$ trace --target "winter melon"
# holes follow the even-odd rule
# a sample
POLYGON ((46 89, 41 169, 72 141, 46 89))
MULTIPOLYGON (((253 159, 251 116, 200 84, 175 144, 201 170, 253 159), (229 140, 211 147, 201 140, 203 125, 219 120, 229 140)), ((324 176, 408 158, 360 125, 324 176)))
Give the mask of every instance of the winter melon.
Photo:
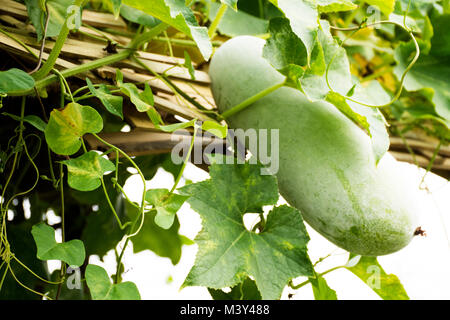
MULTIPOLYGON (((279 184, 280 193, 288 203, 299 209, 307 223, 333 243, 355 254, 377 256, 392 253, 406 246, 413 238, 417 225, 417 210, 410 196, 411 186, 391 167, 385 165, 383 159, 376 166, 369 136, 328 102, 310 102, 300 91, 287 87, 282 87, 226 119, 231 129, 279 129, 279 168, 276 174, 279 184)), ((227 41, 216 52, 211 61, 209 70, 214 98, 221 113, 267 88, 282 82, 284 78, 261 56, 265 41, 255 37, 241 36, 227 41)), ((254 155, 258 151, 249 149, 254 155)))

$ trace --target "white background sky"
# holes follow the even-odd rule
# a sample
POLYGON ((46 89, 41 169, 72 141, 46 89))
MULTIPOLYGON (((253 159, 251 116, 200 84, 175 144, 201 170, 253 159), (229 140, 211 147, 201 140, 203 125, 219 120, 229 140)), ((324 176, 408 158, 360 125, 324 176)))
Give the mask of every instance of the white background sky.
MULTIPOLYGON (((427 237, 415 237, 407 247, 396 253, 378 258, 381 265, 387 273, 392 273, 398 276, 411 299, 450 299, 450 243, 449 239, 450 227, 450 185, 447 180, 431 173, 427 174, 424 185, 428 190, 420 190, 419 185, 425 171, 407 163, 401 163, 398 168, 416 185, 421 208, 420 224, 427 233, 427 237)), ((162 258, 148 250, 136 254, 132 254, 132 244, 130 243, 123 258, 125 269, 122 280, 135 282, 143 299, 211 299, 207 289, 202 287, 190 287, 179 289, 194 262, 197 249, 197 245, 183 246, 181 261, 174 267, 168 258, 162 258)), ((340 269, 325 275, 328 285, 337 292, 338 299, 381 299, 364 282, 345 269, 340 269)), ((317 271, 322 272, 332 267, 345 264, 349 254, 333 245, 307 225, 308 232, 311 238, 308 247, 310 257, 313 262, 331 253, 333 255, 317 266, 317 271)), ((201 227, 200 217, 185 203, 178 213, 181 226, 179 232, 193 240, 201 227)), ((171 188, 175 179, 161 168, 152 180, 147 183, 147 188, 171 188)), ((136 175, 127 180, 125 188, 131 199, 138 201, 142 192, 141 181, 136 175)), ((111 250, 102 263, 98 257, 91 257, 90 263, 101 265, 111 274, 115 273, 116 264, 114 254, 111 250)), ((209 178, 207 173, 190 164, 186 168, 185 177, 196 182, 209 178)), ((292 299, 313 299, 311 286, 307 285, 298 290, 292 299)), ((288 293, 295 293, 290 289, 285 289, 281 299, 287 299, 288 293)), ((307 279, 301 277, 293 282, 299 283, 307 279)), ((388 162, 393 165, 395 161, 389 155, 388 162)))

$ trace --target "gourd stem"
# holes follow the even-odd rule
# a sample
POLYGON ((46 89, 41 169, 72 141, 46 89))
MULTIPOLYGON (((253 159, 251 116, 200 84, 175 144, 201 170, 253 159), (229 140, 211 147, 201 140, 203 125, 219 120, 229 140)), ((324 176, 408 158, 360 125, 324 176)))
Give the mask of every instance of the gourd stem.
POLYGON ((221 118, 225 119, 241 111, 249 106, 258 100, 271 93, 283 86, 284 86, 286 80, 281 83, 275 85, 264 90, 249 98, 228 110, 221 114, 221 118))
MULTIPOLYGON (((68 35, 70 31, 69 26, 69 20, 73 17, 70 15, 68 15, 65 20, 61 28, 60 32, 52 50, 46 61, 42 66, 42 68, 37 71, 34 75, 35 79, 39 80, 45 77, 53 68, 60 53, 68 35)), ((81 8, 85 0, 75 0, 73 5, 81 8)))

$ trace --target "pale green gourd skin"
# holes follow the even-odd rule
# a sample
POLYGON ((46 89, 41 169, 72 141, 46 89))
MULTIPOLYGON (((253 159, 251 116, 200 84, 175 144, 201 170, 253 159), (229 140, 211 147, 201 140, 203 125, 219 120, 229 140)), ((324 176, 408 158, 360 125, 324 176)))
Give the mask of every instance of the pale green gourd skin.
MULTIPOLYGON (((282 87, 259 100, 242 111, 226 119, 231 128, 279 129, 279 170, 277 176, 281 195, 293 206, 300 210, 305 221, 330 241, 352 253, 371 256, 390 254, 403 248, 410 242, 417 227, 417 209, 408 193, 410 187, 394 169, 383 165, 383 160, 376 166, 369 136, 330 104, 326 102, 310 103, 301 92, 292 88, 282 87)), ((283 81, 284 77, 275 70, 262 56, 263 40, 254 37, 242 36, 229 40, 218 49, 211 61, 209 73, 211 77, 213 96, 221 113, 261 91, 283 81)))

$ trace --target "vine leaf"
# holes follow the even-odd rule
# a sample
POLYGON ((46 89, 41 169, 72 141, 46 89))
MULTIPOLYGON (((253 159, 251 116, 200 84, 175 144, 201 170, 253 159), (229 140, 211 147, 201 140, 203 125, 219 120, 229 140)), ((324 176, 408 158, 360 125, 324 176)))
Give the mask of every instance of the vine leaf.
POLYGON ((184 59, 185 57, 184 67, 186 67, 190 75, 191 79, 191 80, 195 81, 196 80, 195 75, 195 70, 192 63, 189 53, 186 51, 184 51, 184 59))
POLYGON ((188 202, 194 210, 200 214, 204 227, 195 240, 199 248, 195 263, 182 286, 206 286, 210 288, 217 289, 238 284, 248 276, 253 276, 263 299, 276 299, 280 297, 284 287, 290 279, 301 275, 312 276, 313 269, 307 254, 307 243, 309 239, 299 211, 291 207, 285 206, 275 207, 268 215, 263 230, 259 233, 248 231, 243 222, 243 215, 247 213, 262 212, 262 206, 275 204, 279 198, 276 177, 260 174, 261 166, 249 164, 227 164, 226 158, 212 155, 210 170, 211 179, 181 188, 180 192, 190 196, 188 202))
POLYGON ((269 29, 271 36, 267 41, 263 49, 263 57, 267 59, 272 65, 276 69, 282 74, 288 77, 289 80, 293 82, 293 87, 298 89, 299 83, 298 79, 303 75, 303 68, 308 62, 308 58, 305 45, 303 43, 297 35, 293 33, 288 19, 284 18, 274 18, 270 20, 269 29))
POLYGON ((309 279, 312 285, 313 292, 315 300, 337 300, 337 296, 335 291, 329 287, 324 277, 318 276, 319 277, 315 278, 310 277, 309 279))
POLYGON ((115 170, 115 165, 110 161, 104 158, 94 151, 90 151, 76 158, 62 161, 62 163, 66 165, 68 170, 68 183, 71 188, 81 191, 91 191, 97 189, 101 184, 101 179, 106 172, 115 170))
MULTIPOLYGON (((430 88, 433 92, 431 100, 439 116, 446 120, 446 124, 450 129, 450 85, 448 80, 450 76, 450 36, 447 34, 450 27, 450 14, 446 14, 438 18, 433 21, 434 31, 434 35, 431 41, 431 49, 428 55, 422 55, 410 71, 405 79, 404 86, 407 91, 417 91, 426 88, 430 88)), ((394 70, 395 75, 400 78, 415 51, 415 45, 411 42, 406 43, 402 43, 396 48, 394 56, 398 63, 394 70)))
POLYGON ((208 288, 208 290, 214 300, 261 300, 262 298, 260 293, 256 285, 255 281, 247 277, 244 281, 237 285, 232 288, 230 292, 224 292, 223 290, 219 290, 208 288))
POLYGON ((319 13, 315 2, 307 0, 299 0, 295 1, 287 0, 269 0, 285 14, 285 17, 289 19, 292 30, 301 40, 305 46, 308 58, 311 55, 319 27, 318 21, 319 19, 319 13))
POLYGON ((87 133, 97 133, 101 131, 103 127, 103 121, 101 116, 96 110, 89 106, 84 106, 77 103, 69 103, 64 109, 55 109, 51 112, 49 121, 45 129, 45 138, 51 150, 60 155, 71 155, 78 151, 81 145, 80 138, 87 133))
POLYGON ((91 294, 93 300, 141 300, 140 294, 136 286, 133 282, 125 282, 117 284, 113 284, 110 279, 106 271, 102 267, 95 265, 89 264, 86 268, 85 275, 87 284, 91 294))
POLYGON ((80 267, 84 262, 85 258, 85 250, 83 242, 77 239, 61 243, 57 243, 55 239, 55 230, 51 227, 43 223, 38 224, 33 226, 31 231, 37 247, 37 257, 41 260, 60 260, 66 263, 70 266, 80 267))
POLYGON ((212 45, 209 38, 207 28, 199 26, 194 14, 191 9, 186 6, 184 0, 154 0, 150 1, 130 0, 123 0, 122 2, 127 5, 142 11, 170 25, 181 32, 182 32, 191 37, 196 43, 204 59, 207 61, 210 57, 212 53, 212 45))
POLYGON ((0 95, 4 94, 8 94, 9 92, 23 90, 28 90, 34 87, 35 83, 34 78, 22 70, 16 68, 12 68, 5 71, 0 71, 0 95))
POLYGON ((154 125, 158 125, 163 122, 160 115, 153 106, 154 104, 154 97, 150 87, 147 82, 145 85, 145 88, 143 92, 139 92, 139 91, 135 84, 131 83, 123 83, 123 74, 118 68, 116 71, 116 78, 117 84, 123 93, 129 97, 131 101, 139 112, 146 112, 154 125))
POLYGON ((172 226, 177 212, 181 207, 185 201, 189 197, 177 194, 171 193, 170 194, 168 189, 151 189, 146 192, 145 199, 149 204, 153 206, 157 213, 155 217, 155 223, 159 226, 164 229, 168 229, 172 226))
MULTIPOLYGON (((23 121, 28 123, 30 124, 40 131, 44 132, 45 128, 47 124, 39 117, 35 115, 27 115, 23 117, 23 121)), ((3 112, 2 115, 8 116, 13 119, 17 121, 20 121, 21 119, 19 116, 15 115, 5 112, 3 112)))
MULTIPOLYGON (((378 262, 376 257, 370 257, 362 256, 357 264, 351 267, 345 267, 350 271, 360 278, 363 281, 384 300, 410 300, 403 286, 400 282, 397 276, 385 272, 378 262)), ((355 256, 350 255, 350 260, 355 256)))
POLYGON ((107 110, 111 113, 123 119, 123 97, 119 96, 112 95, 108 89, 105 84, 100 84, 99 88, 95 88, 89 78, 86 78, 87 85, 91 93, 100 100, 107 110))

